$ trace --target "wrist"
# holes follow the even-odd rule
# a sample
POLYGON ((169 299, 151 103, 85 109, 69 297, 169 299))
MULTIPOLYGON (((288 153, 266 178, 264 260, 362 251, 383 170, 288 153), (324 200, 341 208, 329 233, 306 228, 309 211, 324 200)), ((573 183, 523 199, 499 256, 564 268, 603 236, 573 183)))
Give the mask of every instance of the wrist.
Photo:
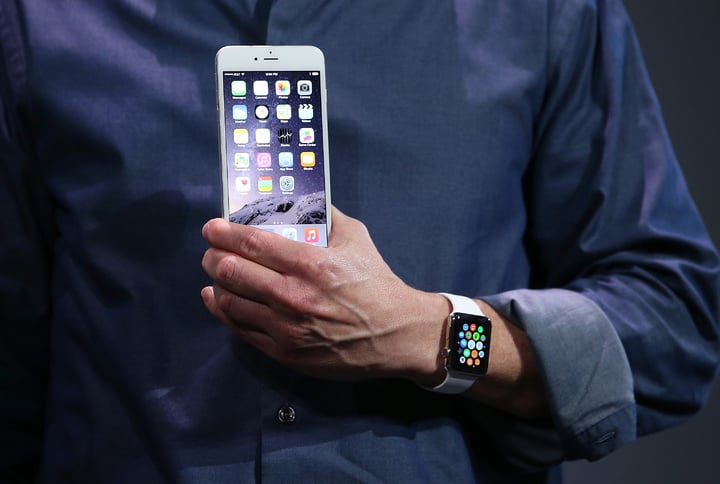
POLYGON ((404 341, 411 340, 415 342, 405 354, 407 358, 406 372, 403 377, 421 386, 434 386, 442 382, 445 377, 445 370, 444 361, 441 357, 441 351, 447 341, 447 323, 451 308, 450 302, 441 294, 417 291, 412 308, 413 319, 417 319, 412 324, 413 331, 403 336, 404 341))

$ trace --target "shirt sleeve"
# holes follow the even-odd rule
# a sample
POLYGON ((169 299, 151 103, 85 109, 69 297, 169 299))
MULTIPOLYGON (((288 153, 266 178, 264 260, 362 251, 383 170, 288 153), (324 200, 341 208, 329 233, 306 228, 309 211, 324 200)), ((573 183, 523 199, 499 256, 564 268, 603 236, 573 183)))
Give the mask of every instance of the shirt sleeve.
POLYGON ((530 467, 576 458, 598 459, 638 436, 678 424, 699 410, 707 398, 718 365, 718 257, 689 194, 677 162, 627 14, 618 0, 560 2, 551 33, 547 88, 542 114, 536 119, 534 157, 525 183, 529 218, 526 240, 533 267, 531 288, 484 297, 487 302, 525 329, 538 359, 553 420, 552 429, 499 416, 490 423, 517 463, 530 467))
POLYGON ((25 121, 27 113, 23 89, 26 77, 26 52, 22 44, 22 34, 14 2, 1 2, 0 7, 0 157, 0 448, 0 482, 32 482, 39 465, 44 431, 45 401, 49 361, 49 282, 51 266, 49 241, 51 232, 49 203, 42 187, 42 175, 32 154, 30 131, 25 121))

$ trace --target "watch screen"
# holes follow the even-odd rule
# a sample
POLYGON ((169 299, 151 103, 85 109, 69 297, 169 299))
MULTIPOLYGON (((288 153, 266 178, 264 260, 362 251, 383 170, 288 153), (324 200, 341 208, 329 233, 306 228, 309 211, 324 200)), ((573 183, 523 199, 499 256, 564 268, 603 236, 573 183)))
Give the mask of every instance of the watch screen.
POLYGON ((490 319, 483 316, 460 313, 453 313, 450 328, 450 346, 449 365, 452 370, 477 376, 487 373, 491 327, 490 319))

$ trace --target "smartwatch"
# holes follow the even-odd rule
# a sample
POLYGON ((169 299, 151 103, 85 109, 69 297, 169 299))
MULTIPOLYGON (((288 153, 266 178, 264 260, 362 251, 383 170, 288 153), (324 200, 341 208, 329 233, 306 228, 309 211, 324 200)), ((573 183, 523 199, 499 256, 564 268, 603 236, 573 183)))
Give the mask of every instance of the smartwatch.
POLYGON ((444 293, 440 293, 451 302, 453 309, 448 318, 447 344, 441 351, 440 356, 445 359, 446 376, 443 382, 436 386, 427 388, 438 393, 454 394, 461 393, 471 387, 477 378, 487 373, 491 334, 491 321, 482 312, 479 306, 471 298, 444 293))

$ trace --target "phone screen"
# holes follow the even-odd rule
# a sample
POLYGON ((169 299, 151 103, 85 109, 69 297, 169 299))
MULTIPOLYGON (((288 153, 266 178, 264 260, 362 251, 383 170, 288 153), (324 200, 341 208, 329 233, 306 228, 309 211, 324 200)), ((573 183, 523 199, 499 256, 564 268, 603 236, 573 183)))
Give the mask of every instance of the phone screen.
POLYGON ((226 162, 225 171, 229 221, 243 224, 257 225, 288 238, 327 247, 326 159, 324 149, 321 97, 324 91, 319 70, 292 70, 288 71, 222 71, 224 108, 226 162))

